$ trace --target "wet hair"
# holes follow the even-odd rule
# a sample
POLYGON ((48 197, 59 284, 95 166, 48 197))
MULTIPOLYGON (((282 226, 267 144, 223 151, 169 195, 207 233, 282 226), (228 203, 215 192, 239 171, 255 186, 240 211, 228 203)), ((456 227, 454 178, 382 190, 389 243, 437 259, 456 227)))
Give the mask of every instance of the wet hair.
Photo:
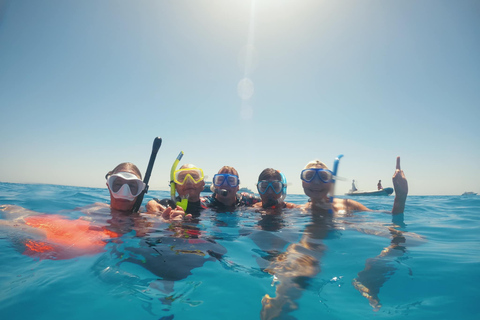
POLYGON ((306 165, 304 169, 314 168, 318 168, 319 167, 323 169, 328 169, 328 167, 322 162, 318 160, 315 160, 311 161, 306 165))
POLYGON ((118 165, 112 170, 107 173, 105 177, 106 179, 111 175, 119 172, 132 171, 140 178, 138 179, 142 179, 142 175, 140 171, 137 166, 132 163, 128 162, 123 162, 125 163, 121 163, 118 165))
POLYGON ((267 180, 274 180, 282 181, 282 177, 279 171, 272 168, 267 168, 263 170, 259 176, 258 181, 267 180))
POLYGON ((218 172, 218 174, 230 174, 234 175, 239 176, 237 170, 234 168, 230 166, 223 166, 218 172))

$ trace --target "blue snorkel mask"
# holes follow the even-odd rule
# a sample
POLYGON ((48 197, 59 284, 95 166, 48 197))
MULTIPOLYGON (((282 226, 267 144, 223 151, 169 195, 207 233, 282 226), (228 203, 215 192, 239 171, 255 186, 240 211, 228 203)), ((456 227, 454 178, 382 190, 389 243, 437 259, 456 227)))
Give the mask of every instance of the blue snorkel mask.
POLYGON ((281 180, 272 181, 262 180, 257 183, 257 189, 259 193, 263 195, 263 194, 267 193, 268 189, 271 188, 275 194, 281 194, 280 198, 273 200, 273 199, 267 203, 264 204, 264 207, 271 207, 283 203, 286 197, 287 193, 287 183, 285 175, 279 171, 276 171, 281 175, 281 180))

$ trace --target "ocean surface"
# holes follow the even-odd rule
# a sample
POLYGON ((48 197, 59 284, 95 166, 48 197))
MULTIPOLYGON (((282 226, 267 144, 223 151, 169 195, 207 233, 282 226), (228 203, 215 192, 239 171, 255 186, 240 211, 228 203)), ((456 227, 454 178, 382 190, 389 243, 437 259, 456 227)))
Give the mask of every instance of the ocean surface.
MULTIPOLYGON (((107 210, 91 210, 93 203, 109 204, 108 189, 50 185, 0 183, 0 261, 0 319, 348 319, 480 319, 480 196, 408 196, 405 214, 394 219, 387 211, 391 210, 394 197, 363 197, 354 198, 376 212, 360 212, 350 216, 315 219, 307 212, 297 209, 286 210, 278 217, 266 216, 251 209, 242 209, 232 213, 219 213, 206 209, 198 219, 185 223, 168 224, 153 217, 126 219, 110 216, 107 210), (49 227, 50 237, 37 230, 49 227)), ((145 197, 144 204, 153 197, 168 198, 168 192, 151 190, 145 197)), ((286 201, 302 204, 308 201, 305 195, 288 195, 286 201)))

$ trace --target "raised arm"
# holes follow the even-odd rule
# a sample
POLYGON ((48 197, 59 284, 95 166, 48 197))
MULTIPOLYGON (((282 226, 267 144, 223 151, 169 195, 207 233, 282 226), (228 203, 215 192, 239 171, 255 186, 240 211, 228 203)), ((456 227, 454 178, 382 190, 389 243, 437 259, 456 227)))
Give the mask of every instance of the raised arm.
POLYGON ((395 192, 395 197, 393 206, 392 210, 392 214, 400 214, 404 212, 405 205, 408 192, 408 184, 403 171, 401 170, 400 163, 400 157, 397 157, 396 168, 395 172, 392 178, 393 183, 395 192))

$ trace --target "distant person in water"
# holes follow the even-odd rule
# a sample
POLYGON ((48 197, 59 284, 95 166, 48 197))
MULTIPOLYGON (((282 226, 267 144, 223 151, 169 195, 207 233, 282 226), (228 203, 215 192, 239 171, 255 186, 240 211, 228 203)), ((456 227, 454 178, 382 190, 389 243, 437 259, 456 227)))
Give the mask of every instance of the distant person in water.
MULTIPOLYGON (((188 199, 188 204, 185 212, 181 207, 177 206, 174 210, 176 216, 186 214, 199 215, 201 210, 207 207, 201 201, 200 193, 203 191, 205 184, 203 170, 192 164, 186 164, 174 172, 174 181, 176 190, 178 194, 177 201, 181 201, 183 199, 188 199)), ((158 200, 160 199, 149 200, 147 204, 147 213, 162 213, 169 209, 168 205, 169 199, 158 200)))
POLYGON ((357 189, 355 184, 355 180, 352 180, 352 186, 351 191, 353 192, 357 191, 357 189))
POLYGON ((205 197, 204 196, 203 201, 208 207, 217 209, 217 211, 234 211, 237 207, 246 206, 252 206, 262 200, 251 193, 238 193, 239 189, 240 181, 238 173, 236 169, 230 166, 223 166, 213 178, 211 189, 213 193, 211 196, 205 197))
POLYGON ((287 194, 287 184, 285 176, 279 171, 272 168, 268 168, 263 170, 259 176, 257 184, 257 189, 260 195, 261 201, 253 206, 259 208, 268 209, 267 213, 268 212, 275 211, 280 211, 284 208, 294 208, 298 206, 294 204, 286 202, 284 200, 287 194))
MULTIPOLYGON (((323 162, 315 160, 308 163, 305 168, 301 173, 302 184, 305 194, 310 198, 310 202, 306 204, 305 208, 320 209, 326 209, 330 208, 335 212, 344 211, 348 212, 355 211, 371 211, 361 203, 348 199, 340 199, 336 198, 330 199, 329 195, 334 187, 333 174, 323 162)), ((395 196, 394 203, 391 213, 396 214, 403 213, 408 192, 408 184, 404 174, 400 167, 400 157, 397 157, 397 161, 396 170, 392 179, 395 190, 395 196)))

